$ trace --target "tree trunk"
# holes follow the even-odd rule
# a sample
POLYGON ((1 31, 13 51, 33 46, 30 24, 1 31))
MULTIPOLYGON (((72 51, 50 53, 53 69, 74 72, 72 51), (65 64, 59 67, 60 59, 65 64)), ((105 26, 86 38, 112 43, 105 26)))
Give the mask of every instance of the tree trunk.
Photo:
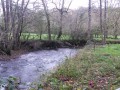
POLYGON ((18 6, 18 2, 19 0, 17 2, 16 10, 16 14, 18 15, 16 15, 18 20, 17 21, 18 25, 17 23, 17 30, 14 30, 13 39, 13 49, 19 49, 21 44, 20 45, 20 40, 21 34, 23 30, 24 19, 24 15, 27 7, 30 0, 28 0, 26 4, 25 5, 25 0, 22 0, 21 2, 21 6, 18 6))
POLYGON ((5 5, 5 1, 4 0, 1 0, 1 3, 2 3, 3 17, 4 18, 4 35, 3 35, 3 43, 5 44, 3 46, 4 48, 8 48, 8 26, 7 25, 8 25, 7 19, 8 20, 7 16, 8 16, 7 10, 6 7, 7 7, 7 1, 5 5), (5 6, 6 5, 6 6, 5 6))
POLYGON ((88 19, 89 17, 88 22, 88 33, 87 31, 88 38, 87 36, 88 43, 90 43, 92 39, 91 30, 91 0, 89 0, 88 15, 88 19))
POLYGON ((118 22, 116 20, 115 25, 114 37, 116 40, 118 37, 118 32, 117 34, 118 30, 118 22))
POLYGON ((47 22, 48 35, 48 39, 51 40, 51 29, 50 26, 51 28, 50 21, 50 20, 47 7, 44 0, 42 0, 42 2, 46 16, 47 22))
MULTIPOLYGON (((102 14, 102 0, 100 0, 100 30, 102 34, 102 41, 104 40, 104 37, 103 34, 104 36, 103 31, 103 27, 102 23, 103 25, 102 14)), ((102 43, 103 43, 104 42, 102 42, 102 43)))
POLYGON ((106 5, 107 1, 105 0, 104 3, 105 7, 104 5, 104 25, 103 34, 103 38, 102 42, 104 46, 106 43, 107 31, 107 22, 106 24, 107 15, 106 17, 107 11, 107 6, 106 5))
POLYGON ((63 17, 63 13, 64 12, 60 11, 60 24, 58 33, 57 40, 59 40, 61 38, 62 34, 62 27, 63 17))

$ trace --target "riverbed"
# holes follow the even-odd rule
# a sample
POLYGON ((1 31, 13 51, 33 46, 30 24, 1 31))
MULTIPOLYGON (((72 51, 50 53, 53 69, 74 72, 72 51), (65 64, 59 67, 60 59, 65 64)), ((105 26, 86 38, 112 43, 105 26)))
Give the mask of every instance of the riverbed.
POLYGON ((9 78, 7 77, 12 76, 18 78, 19 78, 21 83, 30 83, 35 82, 39 80, 40 80, 41 76, 46 73, 51 71, 63 62, 64 62, 66 58, 74 57, 73 56, 77 54, 77 49, 61 48, 57 50, 44 50, 32 52, 22 55, 19 57, 15 59, 13 59, 9 61, 0 61, 0 77, 5 78, 9 78))

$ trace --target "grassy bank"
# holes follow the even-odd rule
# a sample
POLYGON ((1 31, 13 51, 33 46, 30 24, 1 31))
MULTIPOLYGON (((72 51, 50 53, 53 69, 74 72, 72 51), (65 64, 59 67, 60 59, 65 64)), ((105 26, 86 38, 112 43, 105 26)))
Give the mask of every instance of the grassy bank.
POLYGON ((69 59, 66 59, 65 63, 63 65, 59 66, 58 70, 53 74, 49 77, 48 77, 47 81, 44 86, 44 89, 47 90, 73 90, 73 88, 76 90, 114 90, 119 87, 120 87, 120 45, 116 44, 116 45, 111 44, 113 45, 99 46, 97 46, 95 50, 91 47, 87 47, 79 51, 81 52, 73 58, 69 59))

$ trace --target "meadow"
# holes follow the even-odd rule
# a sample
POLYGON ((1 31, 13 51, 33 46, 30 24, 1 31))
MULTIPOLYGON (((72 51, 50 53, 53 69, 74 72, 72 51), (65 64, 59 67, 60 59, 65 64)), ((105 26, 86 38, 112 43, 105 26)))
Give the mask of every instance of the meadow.
MULTIPOLYGON (((42 34, 40 37, 40 34, 34 33, 22 33, 21 38, 21 40, 48 40, 48 34, 42 34)), ((114 38, 114 36, 110 35, 106 38, 106 41, 109 41, 107 42, 112 41, 120 41, 120 37, 119 35, 117 39, 114 38)), ((72 40, 72 37, 70 35, 64 34, 63 34, 60 39, 61 40, 72 40)), ((100 35, 97 37, 94 36, 93 40, 100 41, 102 41, 102 37, 100 35)), ((53 34, 51 34, 52 41, 53 40, 57 40, 57 35, 53 34)))
MULTIPOLYGON (((43 34, 42 33, 41 38, 39 34, 33 33, 22 33, 21 38, 21 40, 48 40, 48 34, 43 34)), ((70 36, 68 35, 62 35, 60 39, 61 40, 69 40, 70 38, 70 36)), ((57 35, 51 34, 51 36, 52 40, 56 40, 57 39, 57 35)))

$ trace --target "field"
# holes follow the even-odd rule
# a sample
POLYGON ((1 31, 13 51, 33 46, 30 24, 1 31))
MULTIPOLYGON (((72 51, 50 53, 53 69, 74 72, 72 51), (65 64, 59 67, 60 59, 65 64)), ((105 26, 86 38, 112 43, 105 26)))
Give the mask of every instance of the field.
MULTIPOLYGON (((35 33, 22 33, 21 38, 21 40, 48 40, 48 34, 42 34, 40 39, 40 35, 35 33)), ((106 40, 109 41, 120 41, 120 37, 119 35, 117 39, 116 39, 111 35, 110 34, 106 40)), ((69 40, 72 38, 70 37, 72 36, 63 34, 60 39, 61 40, 69 40)), ((51 34, 51 36, 52 40, 56 40, 57 39, 57 35, 51 34)), ((94 37, 94 40, 101 41, 102 40, 101 36, 98 36, 98 38, 94 37)))
MULTIPOLYGON (((109 35, 106 40, 109 41, 116 41, 120 40, 120 36, 118 36, 116 40, 114 37, 115 36, 109 35)), ((94 37, 95 40, 100 40, 98 41, 102 40, 102 36, 98 36, 98 38, 96 38, 94 37)))
MULTIPOLYGON (((40 40, 40 35, 39 34, 31 33, 22 33, 21 38, 21 40, 40 40)), ((69 40, 70 38, 70 36, 68 35, 62 35, 60 39, 63 40, 69 40)), ((48 40, 48 34, 42 34, 41 36, 41 40, 48 40)), ((56 40, 57 39, 57 35, 51 34, 51 36, 52 40, 56 40)))
POLYGON ((91 46, 87 46, 83 49, 81 49, 79 53, 73 58, 67 59, 66 60, 62 66, 61 64, 58 68, 58 70, 49 77, 48 78, 46 82, 48 86, 44 86, 44 89, 47 90, 48 90, 49 87, 49 90, 74 90, 72 89, 79 90, 115 90, 115 89, 120 87, 120 50, 120 45, 118 44, 109 44, 111 45, 101 46, 97 46, 95 49, 91 46))

